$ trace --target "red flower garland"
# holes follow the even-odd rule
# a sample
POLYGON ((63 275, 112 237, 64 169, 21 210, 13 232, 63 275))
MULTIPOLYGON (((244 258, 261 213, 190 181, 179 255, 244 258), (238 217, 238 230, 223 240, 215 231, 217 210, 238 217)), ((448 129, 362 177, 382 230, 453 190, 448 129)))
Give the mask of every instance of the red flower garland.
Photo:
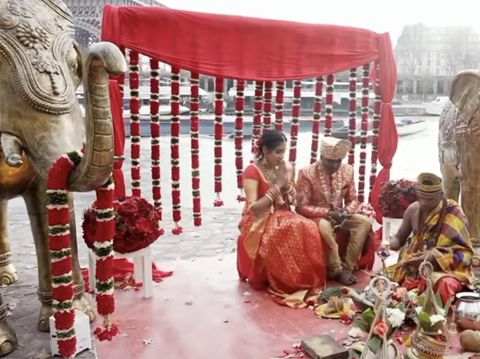
POLYGON ((279 131, 283 132, 283 114, 284 92, 284 86, 285 82, 283 81, 277 81, 276 84, 275 110, 275 129, 279 131))
POLYGON ((333 103, 334 81, 335 79, 333 73, 327 76, 326 90, 325 109, 325 123, 324 136, 329 137, 327 136, 332 136, 333 114, 333 103))
POLYGON ((294 83, 294 93, 292 107, 292 115, 290 133, 290 143, 289 162, 295 165, 297 154, 297 144, 299 128, 299 122, 301 102, 301 89, 302 85, 300 80, 296 80, 294 83))
POLYGON ((360 202, 364 202, 365 198, 365 182, 367 149, 368 133, 369 104, 369 64, 367 64, 362 67, 362 87, 361 110, 361 118, 360 149, 359 177, 358 184, 358 198, 360 202))
POLYGON ((131 182, 133 195, 141 196, 141 175, 140 166, 141 148, 140 143, 141 137, 140 114, 140 105, 139 86, 140 82, 139 71, 139 54, 134 51, 130 51, 130 73, 129 77, 130 85, 130 105, 131 117, 130 126, 131 158, 131 182))
POLYGON ((179 116, 180 96, 180 70, 176 67, 172 67, 171 72, 171 140, 170 144, 171 150, 171 178, 172 182, 171 186, 172 198, 172 211, 173 219, 175 223, 175 228, 171 230, 174 235, 178 235, 182 233, 183 229, 179 224, 181 219, 180 178, 180 150, 179 146, 180 136, 180 120, 179 116))
POLYGON ((375 94, 374 107, 373 121, 372 136, 371 159, 371 167, 369 184, 370 192, 372 191, 376 178, 377 171, 378 151, 379 130, 381 117, 381 108, 382 98, 380 92, 380 74, 379 76, 380 68, 379 63, 375 61, 375 84, 374 90, 375 94))
POLYGON ((255 81, 254 104, 254 114, 252 128, 252 138, 251 151, 254 159, 256 155, 256 148, 257 142, 260 137, 261 133, 262 118, 263 100, 263 81, 255 81))
POLYGON ((222 157, 223 153, 222 149, 223 127, 223 107, 224 103, 223 101, 224 79, 217 77, 215 83, 215 113, 214 136, 214 188, 217 198, 214 202, 214 206, 217 207, 223 206, 223 202, 220 197, 222 190, 222 157))
POLYGON ((199 73, 191 72, 191 91, 190 104, 191 108, 190 111, 191 125, 190 129, 191 145, 191 163, 192 185, 193 212, 194 224, 195 226, 199 226, 202 224, 201 209, 200 184, 200 160, 199 151, 200 153, 199 144, 199 109, 200 105, 199 90, 199 73))
POLYGON ((115 231, 115 215, 113 210, 114 184, 111 177, 102 187, 96 190, 96 194, 97 198, 94 204, 96 219, 96 229, 94 247, 94 252, 96 256, 96 293, 97 311, 103 318, 102 326, 97 328, 94 333, 99 340, 111 340, 118 332, 118 328, 112 323, 112 315, 115 309, 114 290, 114 280, 112 276, 113 254, 113 239, 115 231))
POLYGON ((75 355, 77 342, 74 328, 75 314, 73 304, 74 293, 72 271, 72 250, 70 246, 70 215, 69 211, 67 185, 69 175, 81 160, 83 153, 74 151, 62 156, 54 163, 49 173, 47 181, 49 244, 51 260, 53 306, 59 353, 64 357, 70 358, 75 355))
POLYGON ((352 145, 348 157, 348 163, 353 166, 355 162, 355 154, 356 132, 357 123, 356 119, 357 111, 356 113, 357 105, 357 98, 356 100, 357 92, 357 69, 355 68, 350 69, 349 82, 349 140, 352 145))
POLYGON ((310 162, 311 164, 317 161, 318 157, 319 141, 320 123, 322 104, 323 81, 323 77, 317 77, 316 80, 314 105, 312 127, 311 157, 310 162))
POLYGON ((151 137, 151 171, 152 185, 153 203, 159 215, 160 221, 162 218, 162 206, 161 183, 160 154, 160 138, 159 97, 159 60, 150 59, 151 74, 150 83, 150 88, 151 96, 150 107, 151 117, 150 121, 151 137))
POLYGON ((272 101, 272 89, 273 85, 272 81, 266 81, 265 84, 265 90, 263 107, 264 111, 263 124, 263 132, 271 129, 271 123, 272 101))
POLYGON ((237 197, 237 201, 241 202, 246 200, 243 191, 243 123, 243 115, 245 104, 245 98, 244 94, 245 86, 245 81, 241 80, 237 80, 236 88, 235 107, 235 112, 236 116, 235 123, 235 136, 234 140, 235 146, 235 161, 237 180, 237 187, 240 191, 240 193, 237 197))

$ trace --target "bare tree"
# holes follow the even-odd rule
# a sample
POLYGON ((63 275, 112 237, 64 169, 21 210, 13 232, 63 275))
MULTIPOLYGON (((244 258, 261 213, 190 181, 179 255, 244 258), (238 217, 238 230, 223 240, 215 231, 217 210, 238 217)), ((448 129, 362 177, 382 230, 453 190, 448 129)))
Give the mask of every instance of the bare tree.
POLYGON ((424 50, 425 36, 425 26, 422 24, 411 25, 405 26, 398 40, 397 46, 395 50, 400 71, 407 75, 411 76, 418 75, 420 70, 421 62, 424 50))
POLYGON ((446 60, 446 67, 449 75, 453 75, 463 69, 476 67, 480 59, 480 42, 476 33, 470 27, 461 27, 457 28, 454 28, 449 31, 447 38, 447 42, 443 52, 446 60))

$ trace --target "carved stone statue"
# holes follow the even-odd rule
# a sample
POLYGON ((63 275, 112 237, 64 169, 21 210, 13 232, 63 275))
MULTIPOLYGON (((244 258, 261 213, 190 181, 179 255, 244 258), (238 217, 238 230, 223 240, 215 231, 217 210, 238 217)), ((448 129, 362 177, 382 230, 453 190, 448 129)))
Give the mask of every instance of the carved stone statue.
MULTIPOLYGON (((45 187, 48 172, 55 160, 69 151, 81 149, 85 143, 84 159, 71 175, 69 181, 69 191, 90 191, 102 185, 111 174, 113 159, 113 133, 108 88, 108 74, 126 71, 125 59, 113 44, 101 43, 94 45, 84 59, 73 37, 73 20, 70 12, 61 0, 0 0, 0 241, 0 284, 10 284, 18 278, 12 260, 7 232, 7 200, 22 194, 27 207, 36 248, 39 281, 38 295, 42 304, 38 325, 40 330, 48 331, 48 319, 52 312, 52 298, 48 230, 45 187), (75 95, 76 89, 82 81, 85 90, 87 121, 82 118, 80 107, 75 95)), ((85 312, 93 319, 93 312, 84 298, 84 285, 78 261, 73 208, 73 198, 69 194, 69 203, 71 211, 71 223, 73 262, 73 279, 76 290, 75 306, 85 312)), ((0 305, 0 355, 6 354, 14 348, 16 341, 13 331, 9 328, 0 305)))
MULTIPOLYGON (((453 80, 451 89, 450 98, 453 103, 457 108, 459 113, 454 119, 455 139, 457 156, 462 207, 469 220, 471 229, 471 234, 473 238, 480 238, 480 193, 479 189, 480 167, 478 159, 478 153, 480 146, 480 72, 473 70, 466 70, 457 74, 453 80)), ((447 182, 452 181, 451 177, 447 176, 447 182)))
POLYGON ((443 186, 446 197, 458 201, 460 193, 460 175, 458 165, 458 160, 456 139, 455 130, 458 114, 458 110, 452 102, 448 100, 441 113, 439 119, 439 131, 438 142, 439 158, 443 180, 443 186))

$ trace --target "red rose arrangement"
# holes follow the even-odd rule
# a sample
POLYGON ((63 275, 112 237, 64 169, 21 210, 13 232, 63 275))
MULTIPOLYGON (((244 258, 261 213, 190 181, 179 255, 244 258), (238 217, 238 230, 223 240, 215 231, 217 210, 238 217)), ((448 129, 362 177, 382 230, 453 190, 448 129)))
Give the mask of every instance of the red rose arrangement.
POLYGON ((406 210, 410 204, 416 201, 416 196, 414 186, 415 182, 404 179, 394 180, 387 182, 383 185, 379 201, 384 217, 397 218, 402 218, 406 210))
MULTIPOLYGON (((114 251, 120 253, 129 253, 139 250, 148 246, 160 237, 164 232, 159 225, 160 215, 154 207, 146 199, 136 196, 125 197, 114 200, 113 207, 115 214, 115 232, 113 244, 114 251)), ((89 248, 93 248, 96 226, 95 210, 92 207, 84 212, 84 218, 82 227, 85 241, 89 248)))

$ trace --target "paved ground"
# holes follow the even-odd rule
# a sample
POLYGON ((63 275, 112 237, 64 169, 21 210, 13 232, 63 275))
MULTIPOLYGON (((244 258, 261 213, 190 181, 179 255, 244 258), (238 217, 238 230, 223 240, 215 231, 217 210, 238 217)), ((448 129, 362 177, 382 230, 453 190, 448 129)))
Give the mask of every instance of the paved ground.
MULTIPOLYGON (((35 325, 40 306, 36 293, 37 285, 37 270, 34 245, 25 208, 21 197, 9 202, 9 231, 13 247, 13 252, 15 264, 20 277, 19 281, 13 285, 2 289, 4 301, 9 303, 12 312, 9 321, 12 326, 16 331, 19 342, 19 349, 7 357, 10 358, 36 358, 40 359, 49 357, 49 334, 36 331, 35 325)), ((240 216, 240 205, 235 208, 208 208, 203 211, 203 227, 194 227, 191 215, 191 209, 186 208, 182 224, 186 232, 178 237, 171 234, 172 225, 168 211, 165 214, 165 224, 166 234, 162 237, 152 246, 155 260, 161 270, 170 270, 168 262, 180 259, 191 259, 195 257, 220 256, 235 251, 237 229, 236 225, 240 216)), ((88 266, 87 251, 81 236, 81 217, 83 210, 89 206, 93 197, 89 194, 78 194, 76 202, 77 232, 79 239, 80 261, 82 266, 88 266)), ((77 358, 95 358, 95 352, 86 352, 77 358)))

